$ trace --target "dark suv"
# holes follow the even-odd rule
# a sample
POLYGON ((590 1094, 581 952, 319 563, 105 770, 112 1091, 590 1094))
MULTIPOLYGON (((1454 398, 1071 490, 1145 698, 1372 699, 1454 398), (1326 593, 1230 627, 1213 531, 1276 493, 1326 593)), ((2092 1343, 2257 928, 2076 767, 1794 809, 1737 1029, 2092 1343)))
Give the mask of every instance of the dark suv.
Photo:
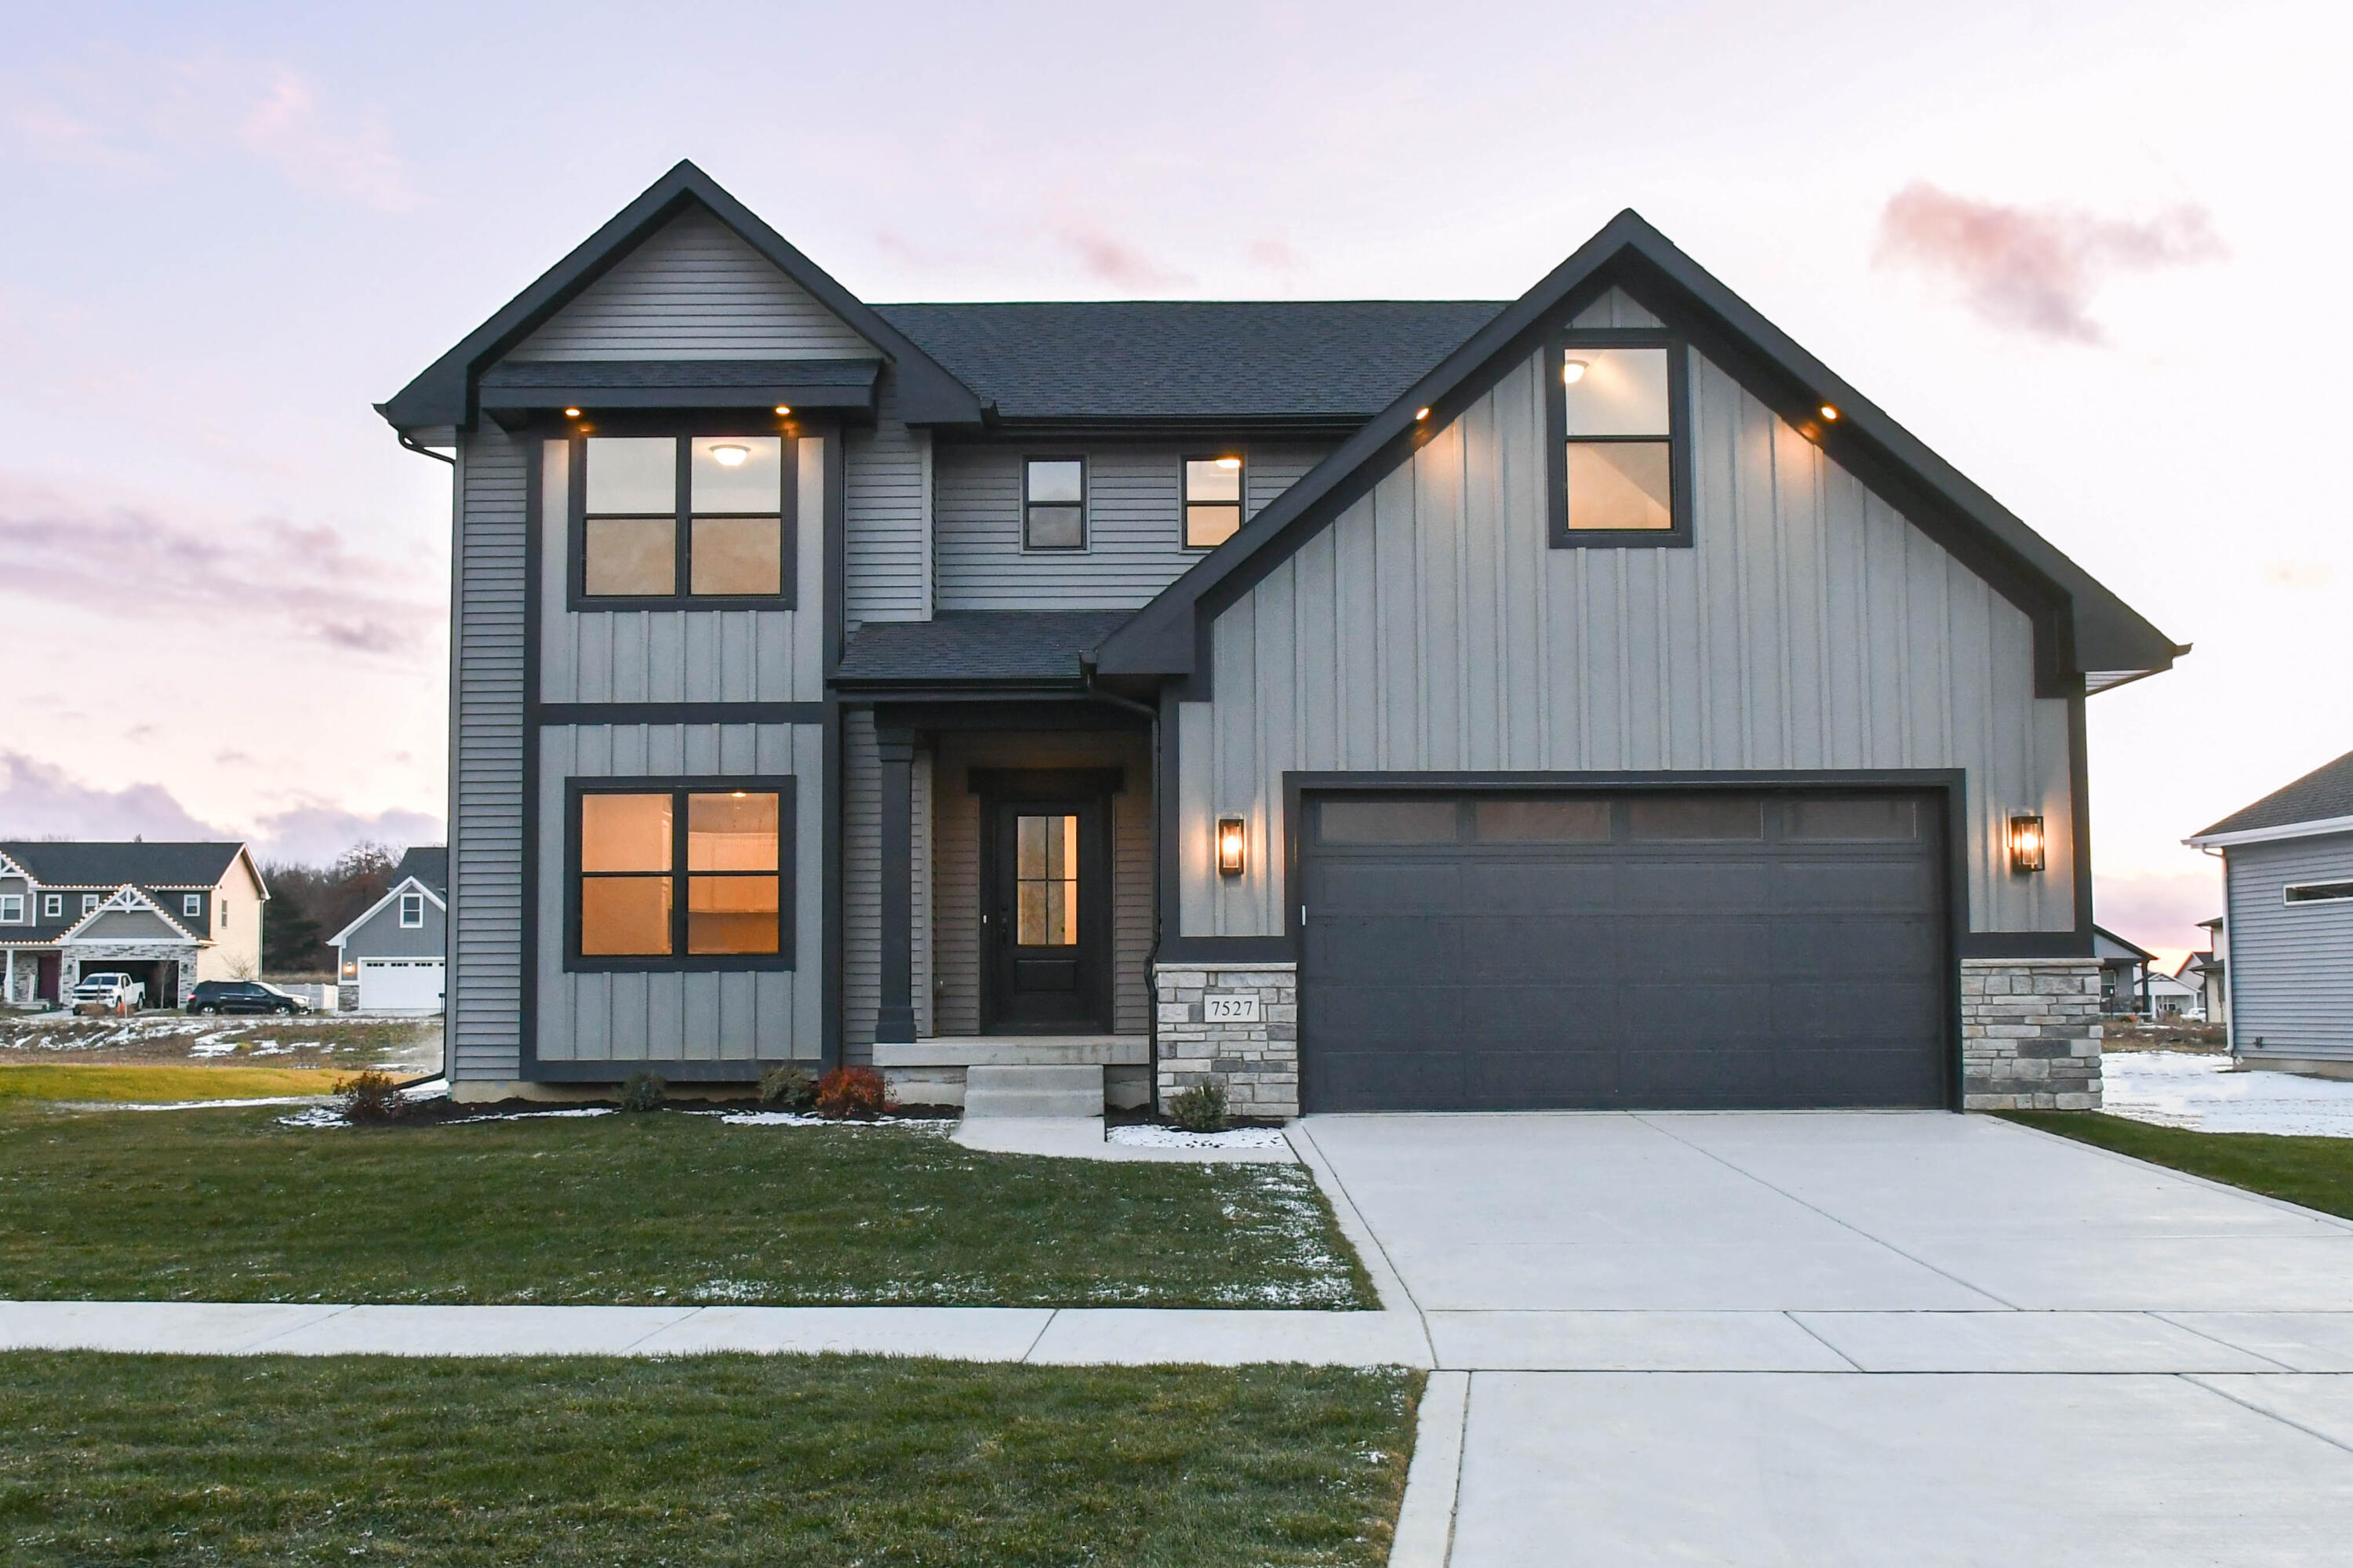
POLYGON ((191 1012, 206 1014, 248 1012, 288 1014, 310 1012, 309 1006, 298 998, 265 983, 248 980, 210 980, 197 982, 186 1008, 191 1012))

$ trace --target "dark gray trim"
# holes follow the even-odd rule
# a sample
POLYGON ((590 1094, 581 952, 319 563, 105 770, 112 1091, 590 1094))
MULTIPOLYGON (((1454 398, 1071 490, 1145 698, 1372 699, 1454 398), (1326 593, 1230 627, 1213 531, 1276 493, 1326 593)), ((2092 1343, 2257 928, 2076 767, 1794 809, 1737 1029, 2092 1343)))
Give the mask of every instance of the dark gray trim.
POLYGON ((572 406, 583 407, 589 418, 620 419, 696 410, 733 418, 783 405, 807 413, 825 410, 860 416, 860 423, 872 422, 881 361, 689 361, 507 362, 491 366, 480 378, 481 411, 507 429, 522 429, 572 406))
POLYGON ((1110 796, 1124 788, 1124 769, 1113 768, 971 769, 971 788, 980 798, 979 906, 985 921, 979 936, 979 1028, 984 1035, 1004 1027, 1025 1033, 1108 1033, 1115 1018, 1116 959, 1114 935, 1110 796), (1089 1018, 1070 1022, 1007 1021, 1003 1018, 1008 943, 1015 911, 1004 896, 1008 872, 1003 842, 1006 813, 1034 808, 1072 812, 1080 818, 1080 899, 1083 928, 1080 951, 1092 957, 1092 969, 1081 968, 1089 1018))
POLYGON ((2093 952, 2094 910, 2086 696, 2082 680, 2078 677, 2067 697, 2068 745, 2073 852, 2071 856, 2075 933, 2083 953, 2093 952))
POLYGON ((1081 798, 1124 793, 1126 787, 1126 771, 1124 767, 1018 768, 972 767, 966 769, 968 791, 976 795, 1081 798))
POLYGON ((912 424, 978 424, 984 408, 980 398, 881 315, 856 298, 688 160, 682 160, 586 240, 377 409, 400 431, 443 425, 470 429, 474 422, 474 375, 513 347, 681 210, 699 203, 891 360, 897 381, 901 417, 912 424))
POLYGON ((821 702, 649 702, 628 703, 543 704, 537 708, 537 726, 548 727, 617 725, 812 725, 823 723, 827 705, 821 702))
MULTIPOLYGON (((543 596, 543 450, 538 440, 525 440, 525 479, 522 770, 518 1002, 520 1033, 517 1077, 527 1081, 536 1078, 539 950, 541 712, 543 596)), ((458 913, 454 897, 449 913, 450 946, 454 951, 458 913)), ((454 1017, 455 989, 444 980, 454 1017)), ((454 843, 456 817, 453 812, 451 836, 454 843)), ((566 480, 576 490, 576 478, 566 480)))
POLYGON ((876 746, 880 776, 879 916, 878 992, 874 1044, 911 1044, 916 1039, 916 1020, 913 1001, 913 764, 915 749, 913 732, 903 727, 876 728, 876 746))
MULTIPOLYGON (((1216 462, 1229 456, 1237 458, 1236 536, 1250 521, 1248 488, 1249 458, 1247 451, 1212 450, 1206 452, 1182 451, 1177 458, 1178 523, 1178 544, 1180 550, 1201 553, 1205 556, 1219 546, 1196 546, 1190 541, 1189 512, 1196 503, 1189 493, 1188 465, 1198 461, 1216 462)), ((1204 501, 1200 505, 1224 505, 1221 502, 1204 501)))
POLYGON ((1022 455, 1021 549, 1024 554, 1056 555, 1077 555, 1089 553, 1092 542, 1092 516, 1091 462, 1084 453, 1031 451, 1022 455), (1071 546, 1039 546, 1030 541, 1030 513, 1037 505, 1061 506, 1069 503, 1038 503, 1029 494, 1030 465, 1042 462, 1076 462, 1080 467, 1080 540, 1071 546))
POLYGON ((845 763, 842 705, 839 699, 827 699, 822 743, 822 780, 820 870, 822 884, 823 916, 820 938, 820 1064, 828 1070, 842 1064, 845 1035, 843 966, 844 874, 841 843, 845 763))
POLYGON ((1271 962, 1297 963, 1298 947, 1291 937, 1265 938, 1164 937, 1156 960, 1159 965, 1200 965, 1220 963, 1271 962))
POLYGON ((793 1064, 779 1061, 646 1058, 606 1061, 541 1061, 530 1081, 548 1083, 620 1084, 641 1071, 657 1075, 670 1083, 755 1083, 771 1068, 793 1064))
POLYGON ((878 723, 897 723, 923 731, 982 732, 1023 729, 1061 731, 1144 731, 1150 726, 1084 691, 1050 693, 988 690, 961 692, 934 690, 877 694, 872 702, 878 723))
POLYGON ((2006 959, 2090 958, 2095 955, 2090 940, 2075 932, 1962 932, 1956 938, 1959 957, 1972 959, 2006 959))
POLYGON ((590 596, 585 586, 585 546, 586 525, 585 446, 592 435, 619 434, 603 426, 563 430, 568 445, 566 569, 566 609, 573 613, 619 614, 667 611, 713 612, 746 609, 785 612, 797 609, 798 566, 798 446, 806 430, 800 421, 773 416, 746 429, 712 428, 708 422, 682 430, 671 420, 658 429, 631 430, 630 434, 666 437, 675 440, 677 478, 673 516, 674 583, 680 590, 666 596, 590 596), (692 566, 691 453, 693 440, 727 436, 765 436, 780 440, 780 588, 775 595, 698 595, 687 590, 692 566))
MULTIPOLYGON (((1546 397, 1548 540, 1552 548, 1688 548, 1694 544, 1695 517, 1687 348, 1673 334, 1661 329, 1567 331, 1557 334, 1545 345, 1540 369, 1546 397), (1579 530, 1569 527, 1566 463, 1566 386, 1563 379, 1564 359, 1571 347, 1597 349, 1629 347, 1665 349, 1668 360, 1671 527, 1665 530, 1579 530)), ((1656 441, 1656 438, 1622 438, 1656 441)))
MULTIPOLYGON (((638 972, 730 972, 797 969, 797 895, 798 853, 797 779, 792 775, 697 775, 693 776, 576 777, 565 779, 565 918, 563 969, 567 973, 638 972), (778 795, 778 948, 774 955, 694 955, 686 951, 688 908, 685 897, 673 895, 671 954, 664 956, 622 957, 584 955, 580 949, 580 886, 584 874, 578 863, 583 798, 591 794, 669 792, 676 796, 739 790, 778 795)), ((672 868, 668 874, 680 895, 691 874, 687 852, 688 820, 682 798, 673 818, 672 868)))

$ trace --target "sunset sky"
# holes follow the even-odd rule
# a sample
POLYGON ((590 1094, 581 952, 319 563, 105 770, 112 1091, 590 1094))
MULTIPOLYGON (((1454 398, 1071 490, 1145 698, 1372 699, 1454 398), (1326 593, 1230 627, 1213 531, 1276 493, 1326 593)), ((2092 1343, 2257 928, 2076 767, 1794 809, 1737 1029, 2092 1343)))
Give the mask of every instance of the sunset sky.
POLYGON ((2310 5, 1447 5, 406 6, 16 6, 0 82, 0 603, 15 653, 0 670, 0 836, 252 833, 267 853, 320 858, 361 837, 434 842, 443 809, 448 469, 404 452, 371 409, 682 155, 696 161, 864 299, 1514 296, 1630 205, 2170 634, 2198 646, 2178 671, 2090 704, 2100 921, 2177 954, 2220 904, 2214 867, 2179 838, 2353 747, 2353 554, 2340 465, 2348 340, 2341 105, 2353 42, 2344 10, 2310 5))

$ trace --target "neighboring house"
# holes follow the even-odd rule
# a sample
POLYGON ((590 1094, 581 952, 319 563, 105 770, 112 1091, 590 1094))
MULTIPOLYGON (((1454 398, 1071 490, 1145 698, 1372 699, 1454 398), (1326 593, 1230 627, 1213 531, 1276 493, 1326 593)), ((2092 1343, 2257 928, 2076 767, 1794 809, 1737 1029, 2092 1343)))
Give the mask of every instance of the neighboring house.
POLYGON ((2220 853, 2224 863, 2225 914, 2205 924, 2216 933, 2212 958, 2225 1004, 2220 1016, 2229 1024, 2233 1052, 2247 1062, 2336 1075, 2353 1075, 2353 754, 2345 755, 2185 840, 2193 846, 2220 853))
POLYGON ((0 842, 0 998, 12 1002, 60 1001, 84 973, 119 970, 145 984, 150 1006, 183 1006, 199 980, 248 978, 259 974, 262 909, 269 893, 245 845, 234 842, 86 842, 27 841, 0 842))
POLYGON ((2094 955, 2100 964, 2101 1011, 2112 1014, 2143 1013, 2149 1010, 2144 981, 2147 975, 2156 971, 2156 956, 2096 924, 2093 929, 2094 955))
POLYGON ((955 1098, 971 1066, 1103 1063, 1116 1103, 1216 1080, 1249 1116, 1361 1107, 2095 1104, 2099 984, 2090 907, 2084 701, 2184 652, 1630 212, 1514 302, 867 304, 691 165, 681 164, 381 408, 406 444, 456 456, 449 1054, 456 1093, 473 1098, 627 1078, 746 1083, 773 1063, 877 1063, 911 1099, 955 1098))
POLYGON ((2190 954, 2179 974, 2184 980, 2199 985, 2201 992, 2202 1015, 2208 1022, 2229 1024, 2227 974, 2227 943, 2224 919, 2219 916, 2198 923, 2210 933, 2210 947, 2206 950, 2190 954))
POLYGON ((328 941, 336 949, 339 1000, 343 1009, 375 1012, 438 1012, 443 1010, 448 926, 448 850, 443 846, 407 849, 393 874, 385 895, 328 941))
POLYGON ((2196 983, 2152 967, 2146 976, 2144 1013, 2156 1018, 2177 1017, 2202 1018, 2204 1014, 2202 991, 2196 983))

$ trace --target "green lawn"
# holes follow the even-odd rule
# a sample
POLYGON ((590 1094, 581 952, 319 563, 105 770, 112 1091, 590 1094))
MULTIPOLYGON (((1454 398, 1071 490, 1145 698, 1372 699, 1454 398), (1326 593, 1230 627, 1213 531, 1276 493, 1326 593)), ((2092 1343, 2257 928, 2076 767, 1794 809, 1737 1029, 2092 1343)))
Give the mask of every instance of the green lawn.
POLYGON ((848 1358, 701 1357, 662 1361, 176 1358, 13 1352, 0 1362, 0 1561, 115 1563, 331 1563, 1146 1565, 1383 1564, 1409 1453, 1419 1374, 1294 1368, 1062 1369, 848 1358))
POLYGON ((492 1303, 676 1303, 1240 1306, 1372 1308, 1377 1301, 1311 1177, 1301 1166, 1087 1162, 967 1151, 934 1132, 896 1127, 744 1128, 683 1112, 365 1128, 289 1128, 273 1109, 72 1112, 0 1103, 0 1298, 492 1303))
POLYGON ((93 1065, 66 1064, 0 1065, 0 1101, 41 1100, 149 1103, 327 1095, 352 1074, 347 1071, 196 1065, 93 1065))
POLYGON ((1999 1113, 2011 1120, 2149 1161, 2347 1218, 2353 1218, 2353 1139, 2205 1133, 2157 1126, 2103 1113, 2014 1111, 1999 1113))

